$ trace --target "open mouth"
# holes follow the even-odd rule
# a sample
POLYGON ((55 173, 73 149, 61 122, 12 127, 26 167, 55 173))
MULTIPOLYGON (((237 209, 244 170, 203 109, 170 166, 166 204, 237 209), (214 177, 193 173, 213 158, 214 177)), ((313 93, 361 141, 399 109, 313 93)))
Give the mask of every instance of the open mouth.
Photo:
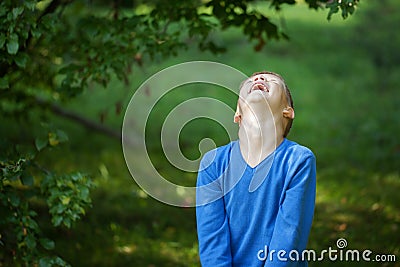
POLYGON ((269 90, 267 86, 262 83, 256 83, 251 87, 251 91, 257 90, 266 91, 264 92, 269 92, 269 90))

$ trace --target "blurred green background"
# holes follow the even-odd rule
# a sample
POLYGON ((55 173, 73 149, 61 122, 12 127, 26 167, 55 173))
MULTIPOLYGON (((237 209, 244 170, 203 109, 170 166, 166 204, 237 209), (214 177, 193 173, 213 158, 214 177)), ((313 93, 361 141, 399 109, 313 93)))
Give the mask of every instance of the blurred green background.
MULTIPOLYGON (((398 262, 344 262, 336 261, 310 262, 309 266, 400 266, 400 163, 399 118, 400 36, 397 28, 400 24, 400 3, 391 0, 390 9, 373 1, 362 1, 355 14, 346 20, 336 17, 327 22, 325 12, 310 11, 304 4, 286 7, 273 18, 282 22, 290 41, 270 41, 257 53, 240 31, 234 29, 215 34, 211 37, 228 48, 226 52, 218 55, 190 48, 167 60, 146 60, 143 68, 133 67, 129 85, 115 79, 105 88, 90 88, 64 106, 69 109, 117 130, 121 128, 125 109, 135 90, 150 76, 166 67, 191 60, 209 60, 227 64, 249 75, 256 71, 269 70, 282 74, 291 89, 295 103, 296 117, 289 139, 312 148, 317 158, 317 190, 316 209, 308 247, 317 251, 336 247, 336 240, 343 237, 348 241, 348 249, 371 250, 374 254, 395 254, 398 262)), ((74 266, 200 266, 199 262, 194 209, 168 206, 149 197, 135 184, 127 169, 119 141, 87 129, 69 120, 48 113, 56 127, 68 133, 70 141, 39 155, 39 161, 59 172, 79 170, 89 174, 98 186, 91 192, 93 206, 73 228, 53 228, 46 208, 39 202, 34 204, 39 214, 38 221, 46 235, 55 241, 55 253, 74 266)), ((162 99, 150 117, 147 143, 152 161, 161 174, 171 177, 178 177, 178 182, 195 185, 196 173, 184 173, 169 164, 163 155, 159 140, 161 126, 167 112, 181 101, 198 96, 212 97, 223 101, 235 109, 237 97, 225 90, 209 87, 197 92, 188 86, 176 90, 162 99)), ((199 157, 198 143, 202 138, 211 138, 219 146, 229 141, 222 127, 209 120, 200 119, 190 123, 184 127, 179 138, 183 153, 193 160, 199 157)), ((32 132, 40 132, 42 128, 33 129, 2 117, 1 135, 27 140, 32 132)), ((40 121, 39 115, 32 114, 33 120, 40 121)))

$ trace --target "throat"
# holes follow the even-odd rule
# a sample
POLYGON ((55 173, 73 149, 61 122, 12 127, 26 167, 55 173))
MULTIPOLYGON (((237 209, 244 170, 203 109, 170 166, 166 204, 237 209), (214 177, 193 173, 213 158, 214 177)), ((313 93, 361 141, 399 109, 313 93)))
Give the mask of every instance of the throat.
POLYGON ((274 152, 276 148, 280 143, 281 141, 276 138, 276 133, 274 129, 270 129, 268 132, 266 129, 262 130, 258 129, 253 132, 251 128, 246 130, 241 126, 239 130, 239 139, 240 149, 242 156, 245 161, 250 167, 254 167, 261 163, 264 159, 274 152))
POLYGON ((253 168, 260 164, 260 163, 272 153, 274 152, 277 145, 278 144, 272 143, 266 144, 262 142, 251 142, 251 144, 244 142, 240 138, 239 142, 240 146, 240 150, 243 158, 248 165, 253 168))
POLYGON ((275 150, 283 140, 283 129, 281 116, 274 116, 272 113, 259 111, 258 113, 248 112, 244 109, 238 134, 240 147, 243 158, 249 166, 254 167, 263 161, 268 156, 275 151, 275 150))

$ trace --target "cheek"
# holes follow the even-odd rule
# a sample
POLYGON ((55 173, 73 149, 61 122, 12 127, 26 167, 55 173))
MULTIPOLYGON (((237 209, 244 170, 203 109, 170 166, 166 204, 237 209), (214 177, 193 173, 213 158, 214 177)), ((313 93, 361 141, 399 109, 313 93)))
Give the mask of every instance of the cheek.
POLYGON ((247 95, 248 97, 248 92, 243 89, 243 90, 240 91, 239 96, 239 100, 243 100, 246 99, 247 95))
POLYGON ((242 94, 242 92, 248 94, 251 88, 252 84, 248 83, 250 84, 247 84, 243 85, 240 91, 242 94))
POLYGON ((274 90, 270 95, 269 100, 270 105, 275 107, 279 107, 284 106, 285 100, 284 96, 278 91, 274 90))

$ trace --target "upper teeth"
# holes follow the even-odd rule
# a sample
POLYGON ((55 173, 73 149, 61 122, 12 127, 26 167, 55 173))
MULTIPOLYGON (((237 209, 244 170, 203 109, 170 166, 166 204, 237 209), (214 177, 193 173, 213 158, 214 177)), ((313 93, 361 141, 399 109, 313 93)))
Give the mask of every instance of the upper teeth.
POLYGON ((263 84, 255 84, 253 87, 253 89, 256 88, 264 90, 269 91, 265 85, 263 84))

